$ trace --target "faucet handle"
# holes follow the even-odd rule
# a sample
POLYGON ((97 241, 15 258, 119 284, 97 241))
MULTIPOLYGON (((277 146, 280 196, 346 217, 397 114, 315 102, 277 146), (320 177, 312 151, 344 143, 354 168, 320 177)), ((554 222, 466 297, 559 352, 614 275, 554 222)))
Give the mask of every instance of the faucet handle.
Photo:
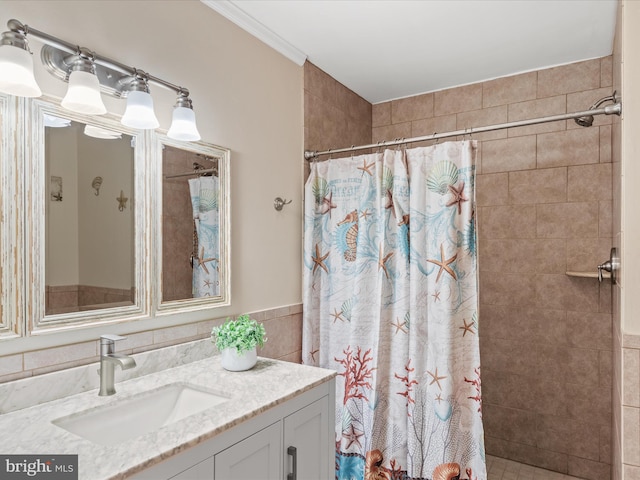
POLYGON ((115 341, 126 339, 127 337, 117 335, 113 334, 105 334, 100 336, 100 355, 102 356, 115 353, 115 341))
POLYGON ((104 343, 119 341, 117 340, 123 340, 127 338, 127 337, 114 334, 104 334, 100 336, 101 341, 105 340, 108 341, 104 343))

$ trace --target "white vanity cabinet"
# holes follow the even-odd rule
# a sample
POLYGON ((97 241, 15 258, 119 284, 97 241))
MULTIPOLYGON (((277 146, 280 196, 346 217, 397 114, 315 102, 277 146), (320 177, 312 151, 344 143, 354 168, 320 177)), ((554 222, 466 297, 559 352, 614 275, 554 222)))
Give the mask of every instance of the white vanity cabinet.
POLYGON ((138 480, 161 479, 184 480, 289 480, 325 480, 333 477, 334 463, 334 406, 335 396, 334 383, 332 379, 245 421, 138 474, 134 478, 138 480))

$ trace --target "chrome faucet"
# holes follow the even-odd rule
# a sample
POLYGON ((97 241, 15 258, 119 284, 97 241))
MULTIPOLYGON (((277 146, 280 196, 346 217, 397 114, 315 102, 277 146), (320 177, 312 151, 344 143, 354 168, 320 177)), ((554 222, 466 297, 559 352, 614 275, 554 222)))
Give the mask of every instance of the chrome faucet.
POLYGON ((124 370, 130 369, 136 366, 135 360, 130 356, 115 353, 115 341, 122 340, 126 338, 122 336, 109 334, 105 334, 100 337, 100 369, 97 371, 100 376, 100 383, 99 396, 108 396, 116 393, 114 385, 114 374, 115 366, 118 365, 124 370))

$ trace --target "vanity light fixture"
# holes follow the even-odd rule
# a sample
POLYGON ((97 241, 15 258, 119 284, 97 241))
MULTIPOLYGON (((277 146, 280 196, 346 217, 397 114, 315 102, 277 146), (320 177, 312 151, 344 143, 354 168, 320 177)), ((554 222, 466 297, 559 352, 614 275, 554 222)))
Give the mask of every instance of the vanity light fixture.
POLYGON ((154 129, 159 127, 159 123, 154 112, 153 100, 149 92, 147 77, 145 72, 137 71, 130 85, 127 97, 127 104, 125 112, 121 120, 122 124, 129 127, 139 129, 154 129))
POLYGON ((188 89, 174 84, 136 68, 125 65, 117 61, 30 27, 12 18, 7 23, 9 30, 0 36, 0 92, 23 97, 36 97, 42 94, 34 78, 32 55, 28 47, 27 36, 35 37, 44 43, 41 52, 41 61, 47 71, 61 80, 69 83, 69 88, 61 104, 64 108, 85 114, 103 114, 107 111, 100 96, 101 92, 117 98, 127 98, 127 107, 121 121, 125 126, 138 129, 153 129, 159 126, 153 107, 153 100, 149 92, 149 83, 153 83, 178 93, 178 100, 174 109, 172 122, 168 135, 174 139, 196 141, 200 139, 188 89))
POLYGON ((172 123, 167 135, 168 137, 176 140, 193 141, 197 141, 201 138, 196 126, 195 119, 195 114, 193 110, 192 103, 187 91, 180 91, 174 109, 172 117, 172 123))
POLYGON ((37 97, 42 94, 40 89, 36 82, 33 71, 33 62, 32 53, 29 48, 25 33, 11 30, 3 33, 0 39, 0 92, 7 93, 12 95, 26 97, 37 97))

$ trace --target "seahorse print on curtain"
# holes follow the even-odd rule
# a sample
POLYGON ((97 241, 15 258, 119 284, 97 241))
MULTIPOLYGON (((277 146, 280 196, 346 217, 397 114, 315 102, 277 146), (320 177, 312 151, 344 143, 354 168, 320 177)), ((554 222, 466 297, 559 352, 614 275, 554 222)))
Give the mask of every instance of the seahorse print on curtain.
POLYGON ((448 480, 486 480, 478 334, 478 301, 474 190, 475 142, 449 142, 428 147, 313 162, 305 190, 303 362, 336 370, 336 478, 372 480, 411 479, 448 480))

